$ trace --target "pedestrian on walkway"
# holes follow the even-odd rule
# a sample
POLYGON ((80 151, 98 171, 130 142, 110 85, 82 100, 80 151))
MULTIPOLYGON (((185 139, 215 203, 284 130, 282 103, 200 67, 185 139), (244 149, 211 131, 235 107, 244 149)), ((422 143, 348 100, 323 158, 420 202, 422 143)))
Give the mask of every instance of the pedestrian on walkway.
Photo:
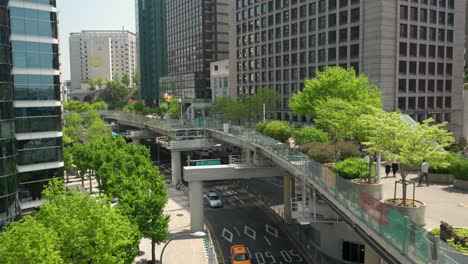
POLYGON ((399 168, 398 163, 396 159, 395 158, 392 162, 392 167, 393 177, 396 177, 396 173, 398 172, 399 168))
POLYGON ((423 185, 421 183, 423 179, 423 176, 426 180, 426 183, 429 188, 429 183, 428 174, 429 166, 428 162, 424 161, 421 165, 421 172, 419 178, 419 182, 418 186, 419 186, 423 185))
POLYGON ((385 164, 385 169, 386 177, 389 177, 389 174, 391 170, 392 161, 390 159, 386 159, 385 164))

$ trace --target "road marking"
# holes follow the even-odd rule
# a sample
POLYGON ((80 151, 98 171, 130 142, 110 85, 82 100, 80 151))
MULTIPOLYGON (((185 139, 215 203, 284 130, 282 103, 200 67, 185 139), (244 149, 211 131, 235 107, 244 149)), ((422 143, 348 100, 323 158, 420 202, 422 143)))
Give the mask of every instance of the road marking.
POLYGON ((256 231, 255 231, 249 227, 245 225, 244 228, 244 234, 253 239, 256 240, 256 231))
POLYGON ((234 228, 235 232, 239 235, 237 236, 241 236, 241 235, 237 228, 235 226, 234 228))
POLYGON ((266 232, 271 235, 277 238, 279 238, 278 231, 278 230, 267 224, 266 225, 266 232))
POLYGON ((232 233, 228 230, 225 228, 223 228, 222 235, 220 235, 230 243, 232 243, 233 235, 233 233, 232 233), (229 235, 229 237, 225 236, 228 235, 229 235))
POLYGON ((233 197, 243 204, 245 205, 245 202, 240 199, 236 196, 234 195, 233 197))
POLYGON ((222 260, 222 264, 225 264, 225 257, 222 249, 219 243, 219 241, 211 225, 206 217, 204 217, 204 218, 209 230, 212 235, 212 237, 218 248, 219 253, 221 254, 222 260))
POLYGON ((235 207, 237 205, 230 199, 227 200, 235 207))
POLYGON ((271 243, 265 235, 264 237, 269 246, 271 246, 271 243))

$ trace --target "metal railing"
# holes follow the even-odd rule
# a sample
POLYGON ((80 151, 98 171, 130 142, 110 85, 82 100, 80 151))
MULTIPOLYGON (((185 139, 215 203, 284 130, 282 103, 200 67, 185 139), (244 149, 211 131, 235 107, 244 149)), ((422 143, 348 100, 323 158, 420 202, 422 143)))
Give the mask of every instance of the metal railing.
MULTIPOLYGON (((434 242, 437 238, 421 226, 414 223, 395 209, 380 201, 374 199, 359 191, 357 186, 333 173, 330 169, 313 160, 295 148, 291 148, 287 145, 265 136, 252 129, 236 126, 229 126, 229 134, 248 142, 253 143, 264 149, 277 158, 288 163, 291 168, 306 176, 331 203, 341 210, 343 215, 351 216, 361 225, 372 230, 371 237, 376 236, 385 243, 384 248, 388 245, 405 256, 410 261, 416 263, 468 263, 468 258, 465 254, 461 256, 462 262, 453 257, 453 248, 443 241, 434 242)), ((218 133, 222 129, 223 121, 206 120, 201 124, 196 121, 185 123, 168 120, 153 120, 128 113, 116 112, 107 112, 104 114, 136 122, 141 122, 151 126, 156 126, 160 129, 168 129, 200 128, 211 129, 218 133)))

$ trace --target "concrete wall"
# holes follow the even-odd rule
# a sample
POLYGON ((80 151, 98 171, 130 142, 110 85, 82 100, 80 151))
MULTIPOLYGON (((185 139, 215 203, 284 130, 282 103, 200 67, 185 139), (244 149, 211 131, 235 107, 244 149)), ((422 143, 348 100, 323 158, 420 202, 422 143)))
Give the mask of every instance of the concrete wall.
POLYGON ((81 89, 81 65, 80 44, 80 38, 77 36, 70 36, 69 41, 70 62, 71 84, 71 88, 72 90, 77 89, 81 89))

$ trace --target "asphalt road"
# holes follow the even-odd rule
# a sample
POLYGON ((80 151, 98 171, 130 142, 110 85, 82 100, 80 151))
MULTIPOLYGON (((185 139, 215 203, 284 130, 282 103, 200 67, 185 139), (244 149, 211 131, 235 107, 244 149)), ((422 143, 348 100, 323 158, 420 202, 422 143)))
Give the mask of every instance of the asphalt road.
POLYGON ((252 263, 264 264, 269 263, 279 264, 294 263, 307 263, 297 248, 281 230, 264 210, 252 197, 239 192, 239 186, 227 182, 214 182, 210 183, 205 183, 205 191, 216 191, 224 204, 224 208, 209 208, 205 199, 205 220, 213 235, 213 238, 217 252, 219 263, 230 263, 230 246, 238 244, 244 244, 248 249, 252 258, 252 263))

